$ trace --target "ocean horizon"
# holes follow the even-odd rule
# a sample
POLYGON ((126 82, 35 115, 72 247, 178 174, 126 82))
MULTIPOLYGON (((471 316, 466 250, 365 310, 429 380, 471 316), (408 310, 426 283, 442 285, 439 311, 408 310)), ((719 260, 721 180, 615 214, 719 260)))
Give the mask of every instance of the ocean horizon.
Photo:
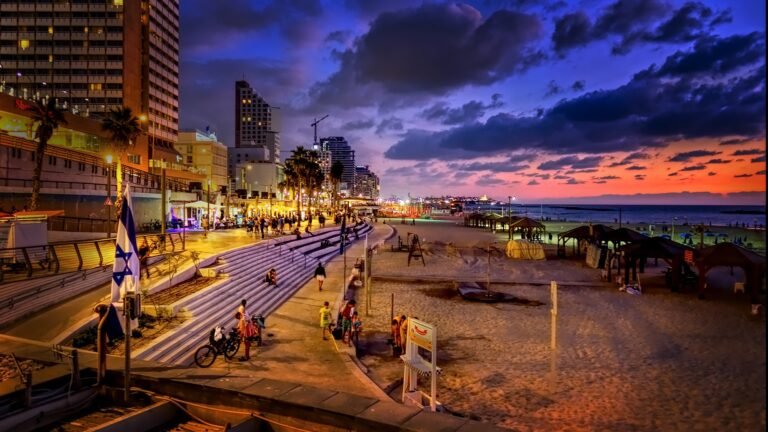
MULTIPOLYGON (((766 226, 766 207, 762 205, 620 205, 556 204, 512 204, 512 214, 526 216, 536 219, 558 221, 613 223, 618 223, 620 218, 622 224, 660 224, 691 225, 702 224, 716 226, 745 226, 751 228, 766 226)), ((464 206, 465 212, 477 211, 486 212, 490 211, 507 214, 508 204, 476 204, 464 206)))

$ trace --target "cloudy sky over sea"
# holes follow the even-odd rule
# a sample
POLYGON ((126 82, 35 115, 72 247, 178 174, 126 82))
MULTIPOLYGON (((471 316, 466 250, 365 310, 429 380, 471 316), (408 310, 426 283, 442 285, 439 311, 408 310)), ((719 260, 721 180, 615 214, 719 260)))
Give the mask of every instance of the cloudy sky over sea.
POLYGON ((446 2, 339 0, 219 1, 185 0, 181 2, 182 51, 181 58, 182 99, 181 120, 183 129, 211 127, 225 144, 234 146, 234 80, 245 78, 269 103, 281 107, 283 149, 312 145, 312 118, 330 115, 319 125, 319 136, 345 136, 357 151, 357 164, 370 166, 382 178, 382 195, 487 194, 501 200, 512 194, 527 202, 580 198, 620 202, 629 194, 634 202, 667 202, 679 196, 679 204, 765 203, 765 3, 760 1, 677 1, 643 0, 596 1, 529 0, 446 2))

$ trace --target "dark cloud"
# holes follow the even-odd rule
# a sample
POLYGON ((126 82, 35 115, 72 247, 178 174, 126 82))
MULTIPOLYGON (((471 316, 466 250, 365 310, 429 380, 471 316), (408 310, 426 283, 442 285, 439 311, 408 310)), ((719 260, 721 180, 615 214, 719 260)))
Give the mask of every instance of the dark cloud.
POLYGON ((575 92, 580 92, 584 90, 587 83, 583 80, 576 80, 571 86, 571 90, 575 92))
POLYGON ((645 170, 648 169, 644 166, 637 165, 633 165, 625 169, 631 171, 645 170))
POLYGON ((708 176, 714 176, 718 174, 715 172, 710 172, 709 171, 708 176))
POLYGON ((561 204, 599 204, 614 205, 618 202, 628 205, 645 205, 652 203, 659 205, 678 205, 682 203, 709 205, 765 205, 765 191, 748 191, 723 194, 707 192, 685 192, 657 193, 617 194, 609 194, 597 196, 585 196, 570 198, 557 198, 555 202, 561 204))
POLYGON ((569 170, 564 173, 568 175, 587 173, 594 173, 598 171, 598 169, 594 168, 590 169, 570 170, 569 170))
POLYGON ((635 175, 634 176, 635 180, 645 180, 646 176, 647 175, 641 174, 637 174, 635 175))
POLYGON ((540 184, 536 179, 532 179, 526 184, 530 186, 540 185, 540 184))
POLYGON ((733 156, 744 156, 759 155, 764 154, 765 150, 754 148, 755 149, 738 150, 731 154, 733 156))
POLYGON ((646 160, 651 158, 651 155, 643 152, 635 152, 630 154, 624 158, 620 161, 614 162, 608 165, 610 167, 615 167, 628 165, 632 163, 637 160, 646 160))
POLYGON ((560 170, 569 167, 575 169, 593 168, 598 166, 603 159, 603 156, 593 156, 582 158, 575 156, 567 156, 557 159, 544 162, 539 165, 536 169, 543 170, 560 170))
POLYGON ((755 175, 766 175, 766 170, 762 170, 757 172, 756 171, 755 175))
POLYGON ((614 180, 619 179, 622 177, 611 175, 607 175, 609 176, 593 177, 591 178, 594 180, 614 180))
POLYGON ((558 85, 555 80, 550 80, 548 84, 547 85, 547 89, 544 95, 546 97, 552 96, 563 92, 563 88, 558 85))
POLYGON ((596 180, 594 181, 593 182, 593 183, 598 184, 605 184, 608 182, 605 180, 596 180))
POLYGON ((718 144, 725 146, 732 145, 739 145, 749 143, 761 139, 759 138, 741 138, 737 139, 730 139, 722 141, 718 144))
POLYGON ((572 178, 572 177, 564 175, 555 175, 553 178, 553 179, 558 180, 568 180, 572 178))
POLYGON ((739 175, 734 175, 735 178, 745 178, 752 177, 752 174, 737 174, 739 175))
POLYGON ((382 120, 376 128, 376 134, 379 135, 392 131, 402 131, 404 128, 402 119, 395 117, 389 117, 382 120))
POLYGON ((340 127, 346 131, 362 130, 371 128, 375 125, 375 121, 372 119, 368 119, 366 120, 363 119, 359 120, 355 120, 347 122, 340 127))
POLYGON ((351 32, 346 30, 338 30, 329 33, 325 38, 326 43, 327 42, 339 44, 345 46, 351 41, 353 36, 351 32))
POLYGON ((560 184, 572 185, 576 185, 583 184, 586 182, 578 180, 574 178, 570 178, 567 182, 560 184))
POLYGON ((679 153, 669 158, 668 161, 673 162, 687 162, 694 158, 699 157, 708 156, 712 156, 722 153, 720 152, 704 150, 695 150, 687 152, 679 153))
POLYGON ((507 183, 504 179, 499 178, 492 175, 485 175, 480 177, 474 182, 478 186, 494 186, 503 185, 507 183))
POLYGON ((505 161, 501 162, 483 162, 461 163, 451 163, 447 164, 447 167, 452 170, 461 170, 471 172, 486 171, 490 171, 498 173, 503 173, 518 172, 529 168, 529 165, 515 164, 509 161, 505 161))
POLYGON ((658 76, 679 76, 704 73, 714 75, 726 74, 742 67, 760 62, 765 56, 765 34, 760 32, 753 32, 745 35, 735 35, 725 38, 709 37, 698 40, 694 45, 693 50, 685 51, 679 51, 668 57, 657 73, 658 76))
POLYGON ((718 158, 716 159, 712 159, 705 163, 708 164, 727 164, 732 162, 732 160, 726 159, 722 159, 718 158))
POLYGON ((669 173, 667 176, 669 177, 678 176, 678 173, 676 172, 672 172, 674 173, 669 173))
POLYGON ((299 43, 306 41, 307 31, 310 27, 306 25, 308 19, 319 17, 323 11, 320 0, 287 0, 268 3, 260 7, 248 0, 229 0, 216 3, 215 18, 211 16, 211 3, 207 0, 185 0, 180 3, 180 19, 185 29, 180 34, 182 52, 215 51, 222 49, 222 42, 233 41, 251 37, 256 33, 276 28, 290 43, 299 43))
POLYGON ((310 96, 315 102, 348 106, 351 99, 358 105, 376 104, 379 99, 339 98, 339 94, 352 93, 357 96, 373 90, 379 93, 441 95, 451 90, 471 84, 484 85, 493 83, 525 70, 542 60, 543 54, 535 50, 532 44, 538 39, 541 32, 541 24, 536 16, 499 9, 484 20, 479 11, 468 5, 459 3, 439 4, 425 3, 418 7, 382 13, 372 21, 369 31, 357 39, 353 48, 340 54, 341 68, 327 80, 316 84, 310 91, 310 96), (379 90, 360 88, 372 86, 379 90))
POLYGON ((501 107, 503 104, 500 94, 494 94, 491 103, 485 104, 479 101, 475 100, 470 101, 457 108, 450 108, 446 103, 437 103, 422 111, 420 115, 424 118, 431 121, 439 121, 445 125, 454 125, 471 123, 477 121, 480 117, 484 116, 487 110, 501 107))
POLYGON ((706 166, 704 165, 696 165, 692 166, 687 166, 681 169, 680 171, 686 172, 689 171, 697 171, 706 169, 706 166))
POLYGON ((767 156, 763 155, 756 158, 752 158, 751 161, 753 163, 761 163, 766 161, 766 157, 767 156))
MULTIPOLYGON (((614 89, 590 92, 572 99, 563 100, 550 109, 531 115, 496 114, 485 121, 438 132, 411 131, 386 151, 385 156, 392 159, 416 159, 431 158, 449 160, 465 157, 489 156, 504 152, 534 149, 543 153, 560 154, 590 153, 596 154, 664 147, 666 143, 684 139, 765 136, 765 65, 742 65, 750 68, 748 73, 718 80, 707 73, 675 75, 672 69, 662 72, 653 66, 637 74, 626 84, 614 89)), ((746 59, 740 52, 719 52, 725 59, 746 59)), ((687 53, 692 55, 704 45, 698 44, 687 53)), ((755 45, 765 48, 764 40, 754 40, 755 45)), ((744 51, 753 51, 753 46, 741 46, 744 51)))
POLYGON ((594 25, 585 12, 579 11, 567 14, 556 20, 552 40, 556 52, 563 54, 570 49, 588 44, 597 40, 609 39, 614 41, 611 52, 615 54, 626 54, 635 46, 641 43, 667 43, 676 44, 687 43, 710 35, 714 27, 729 22, 730 16, 728 10, 715 13, 712 9, 699 2, 690 1, 674 10, 668 3, 657 0, 618 0, 605 8, 596 18, 594 25))

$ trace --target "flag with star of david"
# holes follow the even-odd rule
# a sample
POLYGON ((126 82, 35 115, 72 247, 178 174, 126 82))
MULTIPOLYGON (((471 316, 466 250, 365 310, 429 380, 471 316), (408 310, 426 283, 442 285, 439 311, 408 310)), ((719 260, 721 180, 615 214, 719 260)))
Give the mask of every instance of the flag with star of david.
POLYGON ((113 303, 121 300, 126 291, 133 292, 139 292, 140 269, 140 264, 136 239, 136 235, 134 219, 132 209, 132 201, 130 191, 130 185, 127 185, 124 193, 120 217, 118 223, 113 271, 111 289, 111 300, 113 303))

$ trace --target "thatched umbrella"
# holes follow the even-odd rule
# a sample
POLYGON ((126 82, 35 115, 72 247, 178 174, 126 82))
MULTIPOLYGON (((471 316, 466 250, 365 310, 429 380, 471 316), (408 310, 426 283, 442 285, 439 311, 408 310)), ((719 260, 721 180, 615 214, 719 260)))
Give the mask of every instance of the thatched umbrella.
POLYGON ((745 286, 746 290, 754 295, 759 289, 761 282, 766 270, 766 258, 754 252, 732 243, 725 242, 701 249, 696 260, 696 264, 699 271, 699 280, 698 287, 700 296, 704 289, 706 278, 706 273, 714 267, 723 266, 734 266, 743 268, 747 278, 745 286))

